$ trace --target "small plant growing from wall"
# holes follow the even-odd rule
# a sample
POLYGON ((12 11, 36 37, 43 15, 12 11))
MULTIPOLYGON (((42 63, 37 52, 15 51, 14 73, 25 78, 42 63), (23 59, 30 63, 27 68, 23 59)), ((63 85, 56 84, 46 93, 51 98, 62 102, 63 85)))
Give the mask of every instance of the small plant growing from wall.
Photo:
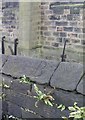
POLYGON ((39 90, 39 89, 35 83, 34 85, 34 89, 37 95, 38 96, 34 96, 35 99, 36 97, 37 101, 35 104, 36 107, 38 107, 37 104, 39 101, 43 101, 46 105, 53 106, 53 103, 52 102, 54 99, 51 95, 47 93, 48 94, 46 94, 39 90))

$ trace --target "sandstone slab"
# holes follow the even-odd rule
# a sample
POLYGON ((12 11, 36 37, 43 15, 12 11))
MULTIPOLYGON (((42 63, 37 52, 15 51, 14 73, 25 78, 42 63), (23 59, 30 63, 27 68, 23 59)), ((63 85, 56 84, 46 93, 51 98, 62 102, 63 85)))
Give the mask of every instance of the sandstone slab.
POLYGON ((34 81, 42 84, 47 83, 48 83, 50 78, 54 71, 57 66, 58 66, 59 62, 55 62, 46 60, 35 59, 26 57, 22 57, 18 56, 20 57, 16 56, 18 57, 12 56, 10 56, 8 60, 4 66, 2 72, 8 75, 10 75, 16 77, 20 77, 24 75, 27 75, 25 76, 29 77, 34 81))
POLYGON ((58 104, 62 104, 68 107, 69 106, 73 106, 74 102, 77 102, 78 106, 83 106, 83 102, 85 98, 85 96, 84 96, 80 94, 74 93, 76 92, 71 92, 60 90, 55 90, 53 94, 54 99, 55 97, 55 102, 58 104))
POLYGON ((57 67, 59 64, 59 62, 55 61, 57 62, 53 61, 47 60, 42 60, 41 64, 36 71, 35 76, 33 80, 37 82, 38 83, 44 84, 49 82, 50 78, 54 72, 54 71, 57 67))
POLYGON ((9 58, 7 62, 3 68, 2 72, 8 74, 6 75, 10 75, 16 77, 20 77, 24 75, 30 76, 30 75, 35 73, 36 71, 36 70, 41 62, 42 61, 38 60, 26 57, 16 56, 9 56, 9 58))
POLYGON ((58 68, 55 72, 51 80, 51 86, 53 86, 57 88, 61 88, 62 89, 71 91, 75 90, 78 83, 83 73, 83 65, 78 63, 67 62, 64 62, 60 63, 60 64, 58 68))

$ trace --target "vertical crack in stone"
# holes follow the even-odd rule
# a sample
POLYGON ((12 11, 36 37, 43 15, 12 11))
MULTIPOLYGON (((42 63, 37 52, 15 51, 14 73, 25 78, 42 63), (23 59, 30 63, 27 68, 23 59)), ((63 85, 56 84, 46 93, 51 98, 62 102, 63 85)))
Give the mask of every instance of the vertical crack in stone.
POLYGON ((53 76, 55 72, 58 68, 61 62, 59 62, 57 66, 54 70, 51 76, 50 77, 49 81, 49 85, 50 87, 50 83, 53 76))
MULTIPOLYGON (((3 64, 2 62, 2 67, 4 67, 4 66, 8 60, 9 56, 7 56, 5 61, 4 62, 3 64)), ((3 62, 3 58, 2 56, 2 60, 3 62)))
POLYGON ((82 79, 85 75, 85 72, 84 72, 81 77, 79 81, 76 86, 75 90, 77 90, 77 88, 82 79))

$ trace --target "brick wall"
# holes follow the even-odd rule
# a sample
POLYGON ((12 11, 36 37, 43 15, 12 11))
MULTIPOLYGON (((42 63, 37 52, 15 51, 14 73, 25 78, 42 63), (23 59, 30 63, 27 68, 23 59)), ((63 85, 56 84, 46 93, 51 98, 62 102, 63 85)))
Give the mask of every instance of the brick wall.
POLYGON ((44 46, 57 47, 62 47, 63 44, 66 39, 67 41, 68 47, 70 46, 74 47, 75 46, 80 46, 85 45, 84 34, 85 36, 85 29, 83 27, 83 19, 84 21, 83 14, 83 3, 81 2, 70 3, 68 2, 46 2, 44 3, 45 2, 41 3, 41 24, 42 22, 41 30, 41 34, 42 38, 44 41, 44 46))

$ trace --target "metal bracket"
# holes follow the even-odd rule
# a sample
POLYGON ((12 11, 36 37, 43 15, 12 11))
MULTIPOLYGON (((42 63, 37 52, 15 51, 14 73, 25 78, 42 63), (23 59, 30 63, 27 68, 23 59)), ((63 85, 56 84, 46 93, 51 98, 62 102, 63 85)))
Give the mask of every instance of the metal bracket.
MULTIPOLYGON (((18 38, 17 38, 13 41, 15 42, 10 42, 8 43, 14 44, 14 51, 10 45, 8 47, 10 50, 12 55, 17 55, 17 51, 18 43, 18 38)), ((5 47, 4 42, 9 42, 7 41, 6 41, 6 37, 4 35, 2 38, 2 54, 5 54, 5 47)))
POLYGON ((66 56, 65 52, 66 44, 67 40, 65 40, 64 45, 63 52, 61 56, 61 62, 65 62, 66 56))

